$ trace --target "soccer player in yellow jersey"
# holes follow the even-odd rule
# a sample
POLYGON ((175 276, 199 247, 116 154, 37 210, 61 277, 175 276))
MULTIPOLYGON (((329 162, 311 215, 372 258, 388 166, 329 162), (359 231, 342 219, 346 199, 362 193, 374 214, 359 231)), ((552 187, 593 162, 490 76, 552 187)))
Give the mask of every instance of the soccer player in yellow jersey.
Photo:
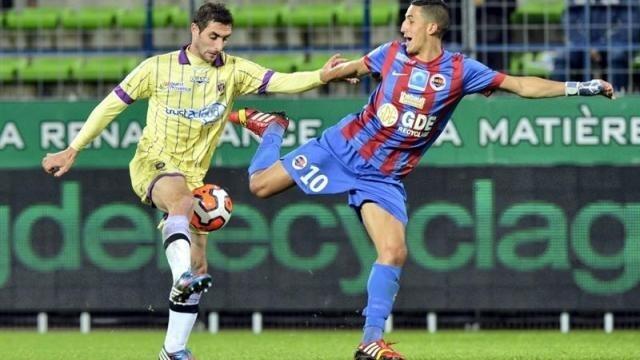
POLYGON ((193 359, 185 345, 197 316, 199 299, 203 290, 211 286, 212 280, 208 273, 205 253, 206 234, 190 229, 189 222, 193 209, 192 189, 201 185, 236 97, 247 94, 260 94, 269 92, 299 93, 332 81, 330 68, 344 60, 335 54, 322 68, 314 72, 277 73, 245 59, 229 55, 223 50, 232 32, 232 15, 223 4, 205 3, 196 13, 190 28, 192 37, 191 43, 179 50, 146 59, 125 78, 92 112, 79 133, 66 150, 45 156, 41 164, 45 171, 59 177, 69 171, 78 153, 88 144, 119 114, 130 104, 139 99, 149 98, 147 121, 130 167, 131 182, 134 190, 144 203, 157 207, 168 214, 162 230, 166 254, 173 277, 173 284, 170 294, 170 311, 168 330, 159 359, 193 359))

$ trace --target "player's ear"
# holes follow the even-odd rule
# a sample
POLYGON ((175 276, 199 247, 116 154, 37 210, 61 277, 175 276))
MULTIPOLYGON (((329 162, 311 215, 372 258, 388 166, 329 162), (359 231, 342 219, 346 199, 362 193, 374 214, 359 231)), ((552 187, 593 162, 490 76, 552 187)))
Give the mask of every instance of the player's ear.
POLYGON ((437 34, 439 31, 439 26, 437 23, 433 22, 427 24, 427 34, 430 35, 437 35, 437 34))
POLYGON ((192 34, 194 34, 196 35, 200 33, 200 30, 197 24, 195 23, 191 23, 190 29, 192 34))

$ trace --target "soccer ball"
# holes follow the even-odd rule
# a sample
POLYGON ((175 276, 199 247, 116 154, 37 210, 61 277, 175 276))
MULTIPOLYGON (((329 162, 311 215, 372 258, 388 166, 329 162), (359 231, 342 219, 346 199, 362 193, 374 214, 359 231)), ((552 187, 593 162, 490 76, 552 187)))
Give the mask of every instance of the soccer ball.
POLYGON ((227 191, 217 185, 211 184, 206 184, 193 190, 194 200, 194 213, 191 219, 191 225, 199 230, 209 232, 218 230, 224 227, 228 222, 232 213, 233 203, 227 191))

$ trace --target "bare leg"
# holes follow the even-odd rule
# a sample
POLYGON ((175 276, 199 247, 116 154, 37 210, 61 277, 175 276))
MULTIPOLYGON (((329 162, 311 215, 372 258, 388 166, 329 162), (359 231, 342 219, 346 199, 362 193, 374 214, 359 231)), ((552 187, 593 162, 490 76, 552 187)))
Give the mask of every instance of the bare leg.
POLYGON ((384 324, 391 312, 396 295, 399 289, 399 280, 402 267, 406 261, 407 253, 405 238, 405 228, 404 224, 377 204, 372 202, 363 204, 361 213, 364 225, 375 246, 377 253, 377 261, 373 264, 367 285, 368 299, 364 314, 366 318, 362 343, 367 344, 382 339, 384 324))
POLYGON ((405 225, 391 214, 375 203, 369 202, 362 206, 361 213, 364 225, 375 246, 378 256, 376 262, 380 264, 398 266, 403 266, 406 260, 407 254, 407 250, 405 240, 405 225))
POLYGON ((259 198, 267 198, 282 192, 290 188, 295 185, 295 183, 286 170, 280 161, 277 161, 265 170, 257 171, 250 176, 250 191, 259 198))

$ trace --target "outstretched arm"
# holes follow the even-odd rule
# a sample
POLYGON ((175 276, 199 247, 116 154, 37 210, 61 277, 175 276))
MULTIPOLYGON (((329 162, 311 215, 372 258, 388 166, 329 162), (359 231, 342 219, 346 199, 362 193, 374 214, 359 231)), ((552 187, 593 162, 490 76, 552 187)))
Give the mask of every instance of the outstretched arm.
POLYGON ((323 72, 324 78, 326 82, 334 80, 343 79, 357 78, 370 73, 369 68, 365 65, 364 57, 359 59, 350 61, 342 62, 338 62, 328 67, 326 63, 323 72))
POLYGON ((89 143, 100 134, 103 129, 120 113, 128 106, 118 97, 112 92, 94 109, 78 134, 71 144, 66 149, 56 153, 47 154, 42 161, 42 166, 45 171, 57 177, 64 175, 72 166, 78 153, 89 143))
POLYGON ((148 98, 151 94, 151 75, 155 72, 153 67, 155 63, 154 58, 149 58, 137 66, 110 94, 105 97, 99 105, 95 107, 75 139, 71 143, 65 150, 55 153, 46 155, 42 161, 42 166, 44 171, 57 177, 64 175, 72 166, 78 153, 100 134, 105 127, 119 114, 126 109, 129 104, 139 98, 148 98))
POLYGON ((358 82, 353 78, 369 72, 362 59, 352 61, 348 61, 339 54, 335 54, 325 63, 323 67, 315 71, 284 73, 275 72, 269 76, 268 85, 265 89, 269 92, 282 93, 299 93, 322 85, 335 80, 340 80, 344 79, 352 83, 358 82))
POLYGON ((602 95, 612 99, 614 94, 612 85, 603 80, 593 80, 586 82, 561 82, 543 79, 538 77, 526 76, 521 77, 517 76, 508 76, 508 74, 498 88, 514 93, 522 97, 531 98, 540 98, 578 95, 585 96, 602 95))

